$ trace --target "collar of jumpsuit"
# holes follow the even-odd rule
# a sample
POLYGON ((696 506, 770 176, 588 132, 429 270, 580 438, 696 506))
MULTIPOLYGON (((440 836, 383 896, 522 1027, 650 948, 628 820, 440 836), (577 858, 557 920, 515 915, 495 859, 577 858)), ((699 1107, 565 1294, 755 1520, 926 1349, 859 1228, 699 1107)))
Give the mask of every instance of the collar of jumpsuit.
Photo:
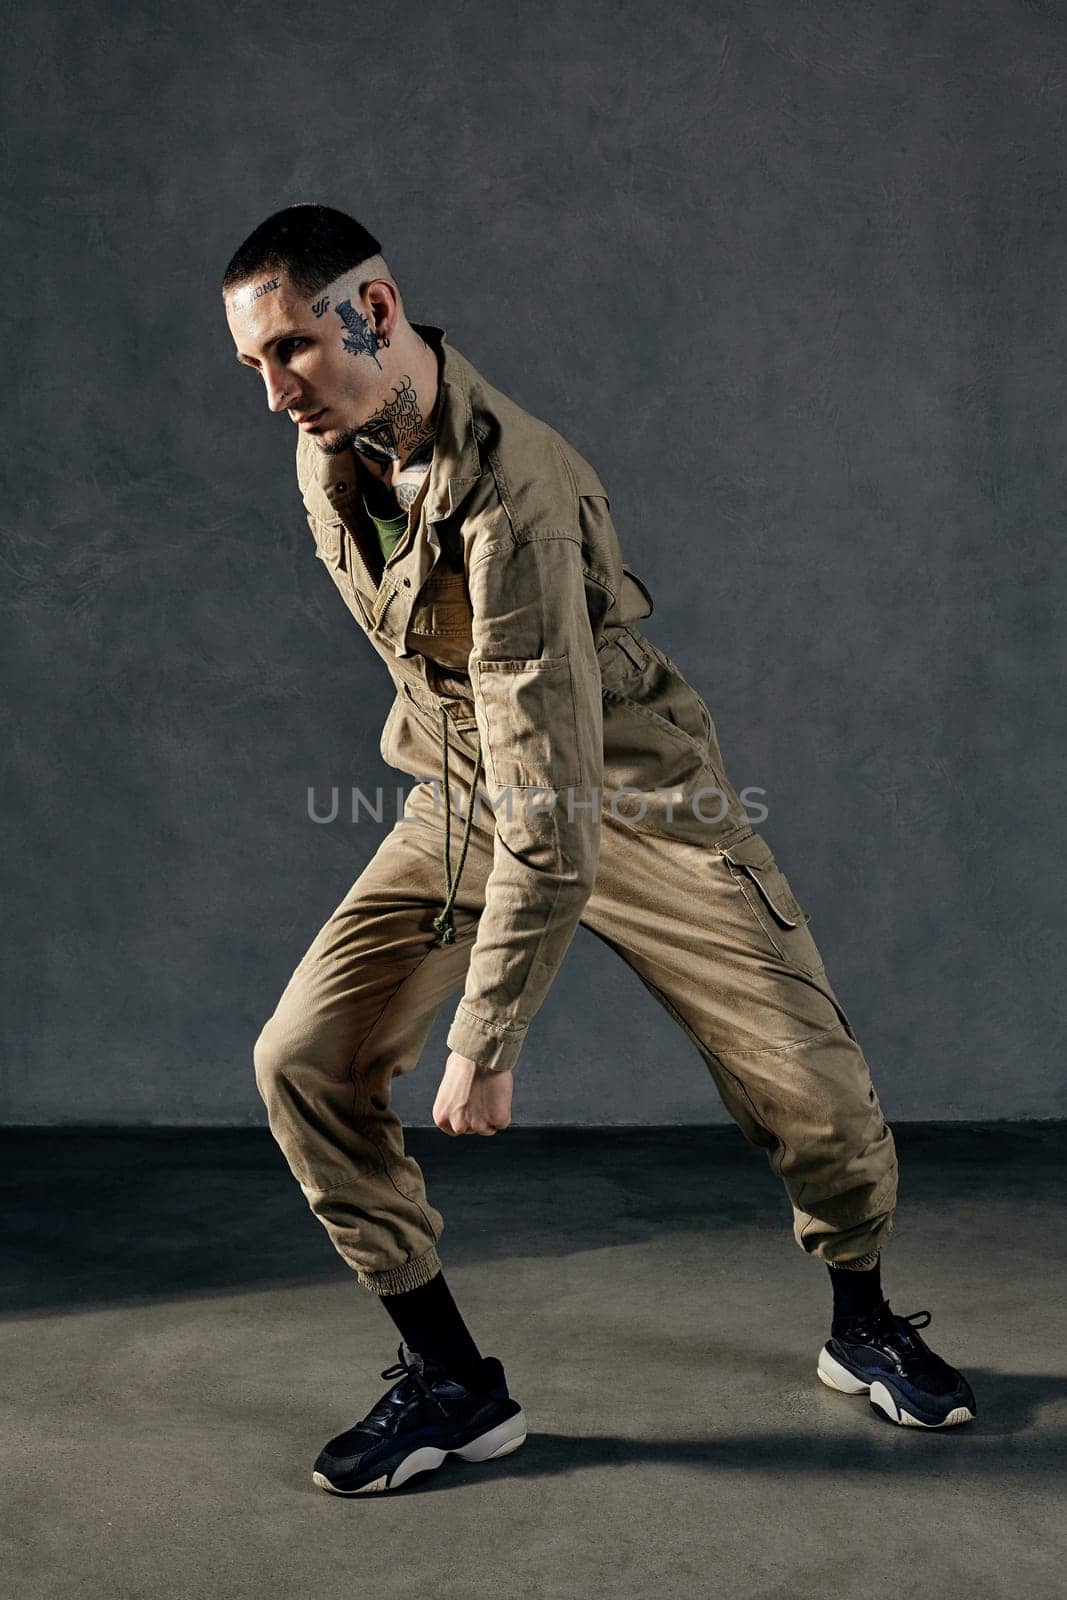
MULTIPOLYGON (((434 554, 440 554, 440 543, 434 524, 452 515, 480 477, 482 469, 464 362, 447 342, 446 330, 435 325, 414 322, 410 324, 434 351, 438 359, 441 402, 430 469, 423 486, 408 512, 408 527, 397 542, 393 554, 411 538, 421 519, 434 554)), ((455 941, 453 908, 468 849, 476 790, 483 766, 479 734, 475 731, 476 759, 465 806, 465 823, 458 864, 454 877, 451 868, 451 791, 449 783, 448 718, 443 705, 440 710, 442 792, 445 798, 443 868, 445 899, 433 923, 440 945, 455 941)), ((298 443, 298 473, 306 502, 314 508, 315 498, 320 496, 331 517, 358 491, 352 451, 328 457, 312 445, 311 472, 306 476, 299 463, 303 438, 298 443)), ((391 597, 392 591, 383 572, 376 606, 391 597)), ((359 497, 359 515, 367 515, 359 497)))

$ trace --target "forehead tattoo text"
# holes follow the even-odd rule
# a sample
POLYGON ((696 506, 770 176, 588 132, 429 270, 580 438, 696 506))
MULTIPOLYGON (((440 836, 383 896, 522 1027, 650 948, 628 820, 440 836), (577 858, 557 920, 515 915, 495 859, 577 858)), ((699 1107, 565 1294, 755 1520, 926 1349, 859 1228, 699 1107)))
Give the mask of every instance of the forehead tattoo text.
POLYGON ((231 310, 240 311, 253 303, 261 297, 279 287, 280 278, 274 277, 251 287, 247 290, 240 292, 231 299, 231 310))

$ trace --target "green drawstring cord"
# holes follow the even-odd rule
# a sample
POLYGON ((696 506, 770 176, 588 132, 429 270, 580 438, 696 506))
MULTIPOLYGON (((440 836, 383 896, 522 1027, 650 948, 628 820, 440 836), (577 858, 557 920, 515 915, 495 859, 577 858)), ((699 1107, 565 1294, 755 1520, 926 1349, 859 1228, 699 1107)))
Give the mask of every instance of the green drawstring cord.
POLYGON ((451 876, 450 847, 451 792, 449 788, 447 715, 443 705, 440 709, 442 725, 442 745, 445 798, 446 803, 444 857, 446 900, 441 910, 433 920, 432 926, 439 933, 438 946, 455 942, 453 907, 468 847, 473 817, 475 793, 482 766, 482 758, 479 735, 475 735, 478 748, 475 769, 469 790, 465 827, 458 869, 454 881, 451 876))

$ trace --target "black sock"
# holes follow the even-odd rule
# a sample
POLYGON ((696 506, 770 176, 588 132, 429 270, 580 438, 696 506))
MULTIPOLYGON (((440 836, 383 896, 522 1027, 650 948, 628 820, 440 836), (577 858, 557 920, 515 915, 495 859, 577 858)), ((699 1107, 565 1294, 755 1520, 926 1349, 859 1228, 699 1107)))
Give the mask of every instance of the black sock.
POLYGON ((439 1362, 449 1374, 468 1386, 477 1388, 483 1377, 482 1357, 456 1305, 442 1272, 438 1271, 431 1280, 414 1289, 396 1294, 380 1296, 382 1303, 407 1345, 422 1356, 439 1362))
POLYGON ((833 1312, 831 1336, 837 1337, 847 1322, 860 1316, 865 1316, 877 1310, 884 1299, 880 1276, 880 1257, 870 1270, 839 1268, 827 1263, 833 1290, 833 1312))

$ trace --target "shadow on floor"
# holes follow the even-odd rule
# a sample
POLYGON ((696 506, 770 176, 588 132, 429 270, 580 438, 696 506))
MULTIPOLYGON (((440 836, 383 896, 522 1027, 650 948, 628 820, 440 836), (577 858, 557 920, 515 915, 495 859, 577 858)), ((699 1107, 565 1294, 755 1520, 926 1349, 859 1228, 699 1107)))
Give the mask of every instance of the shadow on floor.
MULTIPOLYGON (((969 1373, 990 1409, 1005 1410, 1013 1417, 1010 1427, 984 1427, 981 1417, 965 1427, 925 1433, 901 1429, 870 1414, 873 1428, 869 1437, 755 1433, 742 1437, 720 1438, 712 1436, 655 1441, 608 1435, 531 1432, 519 1452, 493 1465, 493 1475, 517 1480, 566 1477, 602 1467, 648 1466, 690 1469, 716 1475, 724 1472, 757 1470, 804 1475, 808 1484, 815 1475, 832 1479, 866 1473, 879 1481, 895 1475, 920 1491, 924 1482, 941 1486, 952 1477, 971 1485, 978 1476, 999 1485, 1013 1475, 1027 1483, 1038 1477, 1049 1484, 1066 1476, 1063 1430, 1045 1431, 1036 1437, 1031 1430, 1036 1406, 1061 1399, 1067 1391, 1067 1380, 1049 1375, 1014 1377, 973 1368, 969 1373), (1017 1444, 1005 1441, 1007 1432, 1020 1435, 1017 1444)), ((447 1471, 428 1473, 393 1491, 393 1496, 445 1493, 466 1488, 479 1469, 450 1459, 447 1471)), ((296 1472, 293 1487, 305 1487, 306 1474, 296 1472)), ((866 1400, 845 1401, 845 1405, 866 1407, 866 1400)), ((322 1493, 307 1480, 309 1497, 322 1493)))
MULTIPOLYGON (((266 1130, 134 1129, 0 1129, 0 1189, 8 1238, 0 1268, 0 1301, 7 1314, 143 1303, 166 1298, 321 1282, 350 1277, 266 1130)), ((785 1193, 761 1152, 747 1145, 732 1126, 703 1128, 535 1129, 513 1127, 492 1138, 453 1139, 427 1127, 407 1130, 407 1147, 423 1167, 431 1199, 446 1216, 449 1264, 562 1255, 694 1231, 706 1235, 745 1226, 790 1229, 785 1193)), ((896 1125, 903 1174, 901 1203, 942 1212, 987 1196, 993 1171, 998 1205, 1060 1205, 1063 1130, 1059 1124, 896 1125)))

